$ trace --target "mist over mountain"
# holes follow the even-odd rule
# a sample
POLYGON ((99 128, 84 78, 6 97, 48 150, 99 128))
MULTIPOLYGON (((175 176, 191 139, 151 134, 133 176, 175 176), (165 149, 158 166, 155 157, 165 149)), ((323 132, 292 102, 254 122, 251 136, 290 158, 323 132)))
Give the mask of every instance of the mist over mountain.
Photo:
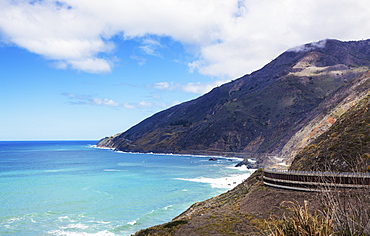
POLYGON ((102 139, 97 146, 114 148, 118 150, 130 152, 180 153, 228 156, 255 157, 261 165, 272 164, 281 161, 289 161, 293 158, 291 154, 296 152, 330 127, 338 118, 342 114, 369 91, 370 65, 370 40, 344 42, 329 39, 314 43, 303 45, 286 51, 261 69, 218 87, 198 98, 175 106, 155 114, 124 132, 102 139))

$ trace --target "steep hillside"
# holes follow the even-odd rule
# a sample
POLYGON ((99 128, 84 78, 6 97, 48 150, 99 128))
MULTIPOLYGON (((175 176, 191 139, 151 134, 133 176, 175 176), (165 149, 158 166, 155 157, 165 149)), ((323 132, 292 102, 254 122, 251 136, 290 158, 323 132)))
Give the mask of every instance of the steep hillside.
POLYGON ((229 155, 246 157, 254 154, 260 158, 259 162, 266 161, 263 157, 267 155, 279 155, 283 149, 291 151, 305 137, 306 133, 291 141, 296 133, 314 120, 313 127, 320 125, 318 117, 333 109, 355 91, 356 96, 360 96, 368 87, 358 85, 369 79, 368 74, 370 63, 370 40, 354 42, 342 42, 335 40, 327 40, 317 43, 304 45, 300 49, 288 50, 261 69, 253 73, 216 88, 210 92, 198 98, 167 109, 148 118, 124 132, 101 140, 97 146, 109 147, 124 151, 137 152, 183 153, 198 154, 229 155), (294 143, 287 147, 288 142, 294 143))
POLYGON ((299 152, 332 126, 337 120, 344 113, 367 95, 370 87, 370 70, 361 76, 351 81, 348 86, 342 86, 336 93, 321 104, 328 108, 324 112, 320 113, 313 119, 306 124, 302 129, 295 133, 291 139, 286 143, 279 155, 280 159, 285 161, 285 164, 289 166, 299 152), (345 98, 338 103, 332 101, 337 101, 338 95, 345 98))
MULTIPOLYGON (((334 193, 328 195, 321 192, 308 192, 274 188, 263 185, 262 176, 262 170, 258 170, 252 176, 230 191, 205 201, 197 203, 168 223, 139 231, 134 236, 157 235, 195 235, 266 235, 264 229, 264 222, 272 215, 277 219, 288 213, 282 205, 284 202, 291 201, 301 204, 306 200, 311 210, 319 210, 328 209, 327 200, 324 196, 331 196, 330 201, 337 203, 338 199, 342 198, 348 203, 368 209, 368 205, 365 201, 368 197, 363 198, 359 196, 369 194, 369 189, 340 191, 338 196, 334 193)), ((319 170, 342 171, 347 172, 354 171, 369 171, 370 159, 370 93, 341 116, 335 124, 326 132, 314 140, 311 145, 301 151, 293 162, 291 169, 296 170, 319 170)), ((350 212, 351 204, 340 206, 336 205, 336 209, 343 207, 346 213, 350 212)), ((335 221, 337 232, 342 232, 342 224, 335 221)), ((348 218, 354 222, 358 223, 351 213, 348 218)), ((347 235, 356 235, 348 233, 347 235)))
POLYGON ((313 142, 305 148, 297 155, 290 168, 296 170, 310 170, 333 171, 353 171, 370 172, 370 95, 368 95, 342 116, 340 118, 329 130, 320 136, 313 142))

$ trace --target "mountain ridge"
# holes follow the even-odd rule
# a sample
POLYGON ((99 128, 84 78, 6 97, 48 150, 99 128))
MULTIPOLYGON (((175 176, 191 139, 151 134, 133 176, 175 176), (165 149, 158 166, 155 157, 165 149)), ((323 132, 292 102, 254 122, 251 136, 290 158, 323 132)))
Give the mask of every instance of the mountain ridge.
MULTIPOLYGON (((344 42, 330 39, 315 43, 307 44, 295 49, 291 49, 283 53, 259 70, 215 88, 210 92, 190 101, 180 104, 157 113, 124 132, 102 139, 97 145, 103 147, 108 147, 123 151, 134 152, 151 152, 187 154, 203 154, 226 156, 255 157, 260 165, 267 165, 271 160, 267 156, 274 156, 284 159, 289 158, 282 155, 295 150, 295 145, 286 146, 294 137, 297 144, 307 137, 301 136, 295 138, 295 134, 326 111, 333 109, 349 96, 349 92, 356 84, 357 94, 355 100, 359 99, 367 89, 358 85, 362 80, 368 80, 367 72, 370 66, 370 40, 344 42), (331 99, 329 104, 324 103, 331 99)), ((315 123, 313 127, 320 125, 315 123)))

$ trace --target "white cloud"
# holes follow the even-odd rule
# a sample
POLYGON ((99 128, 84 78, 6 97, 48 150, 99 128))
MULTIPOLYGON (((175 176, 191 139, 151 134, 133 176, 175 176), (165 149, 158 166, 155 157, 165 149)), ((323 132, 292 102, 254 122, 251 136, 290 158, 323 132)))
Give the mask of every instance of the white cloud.
POLYGON ((216 82, 204 83, 199 83, 201 82, 193 83, 189 83, 182 86, 181 87, 181 88, 183 91, 197 94, 204 94, 212 90, 213 88, 221 85, 229 81, 214 81, 216 82))
POLYGON ((122 104, 123 108, 128 109, 135 109, 136 107, 136 106, 126 102, 125 104, 124 102, 123 106, 122 104))
POLYGON ((149 108, 153 106, 153 104, 149 102, 145 101, 142 101, 137 104, 141 107, 148 108, 149 108))
POLYGON ((73 60, 69 61, 69 65, 70 64, 72 68, 79 70, 80 70, 91 73, 96 73, 109 72, 111 71, 111 67, 109 63, 106 60, 98 58, 85 58, 87 59, 79 60, 73 60))
POLYGON ((93 102, 90 104, 95 105, 111 106, 115 107, 119 106, 119 103, 116 102, 110 99, 103 99, 99 98, 95 98, 91 100, 93 102))
POLYGON ((172 83, 174 82, 169 83, 171 82, 160 82, 156 83, 152 86, 155 88, 159 90, 164 90, 171 91, 175 89, 176 89, 177 86, 172 83))
POLYGON ((229 80, 220 80, 216 81, 207 83, 199 83, 201 82, 183 84, 172 82, 163 82, 155 83, 152 87, 159 90, 170 91, 178 90, 189 93, 200 94, 204 94, 210 91, 215 87, 219 86, 227 82, 229 82, 229 80))
MULTIPOLYGON (((366 0, 354 0, 350 1, 340 0, 261 0, 257 1, 237 0, 113 0, 49 0, 33 1, 31 5, 29 0, 1 0, 0 5, 0 29, 2 40, 19 46, 53 61, 56 68, 70 68, 93 73, 109 72, 113 69, 109 58, 114 47, 112 36, 121 35, 123 39, 141 38, 143 52, 150 55, 160 55, 161 46, 159 41, 148 38, 149 34, 158 37, 165 36, 179 42, 200 49, 194 54, 198 58, 188 64, 191 69, 207 75, 228 78, 236 78, 261 67, 286 49, 305 43, 328 38, 335 38, 343 40, 352 40, 370 38, 370 2, 366 0)), ((142 59, 140 63, 146 63, 142 59)))
POLYGON ((138 65, 142 66, 143 65, 146 63, 146 59, 142 57, 140 57, 136 55, 131 55, 130 58, 134 60, 138 61, 138 65))
POLYGON ((50 66, 57 69, 66 69, 68 68, 68 64, 62 61, 55 61, 57 62, 50 63, 50 66))
POLYGON ((120 104, 110 99, 104 98, 93 98, 92 96, 88 95, 82 95, 70 93, 64 93, 61 95, 63 95, 71 99, 71 104, 84 105, 106 106, 111 107, 116 107, 120 106, 120 104))
POLYGON ((148 38, 145 38, 142 43, 143 45, 139 47, 144 53, 150 55, 154 56, 158 56, 160 55, 157 51, 157 49, 161 47, 161 43, 156 40, 148 38))
POLYGON ((93 96, 89 95, 69 93, 64 93, 61 95, 65 96, 70 99, 68 103, 75 105, 86 105, 99 106, 115 108, 134 109, 160 108, 163 108, 168 107, 173 104, 155 103, 146 101, 142 101, 134 103, 125 102, 121 103, 115 101, 111 99, 105 98, 94 98, 93 96))
POLYGON ((302 45, 291 48, 286 51, 290 51, 299 52, 304 51, 309 51, 315 48, 324 48, 326 44, 327 40, 320 40, 320 41, 302 45))
POLYGON ((89 22, 91 19, 81 12, 62 4, 64 1, 57 2, 48 0, 42 1, 36 1, 31 4, 27 1, 22 0, 16 1, 9 1, 5 0, 0 2, 0 29, 2 33, 3 39, 10 43, 13 43, 30 51, 41 55, 49 59, 58 61, 59 68, 65 68, 69 66, 75 69, 93 73, 110 72, 110 66, 107 60, 96 57, 100 52, 109 52, 115 47, 112 43, 104 40, 101 36, 104 26, 95 21, 89 22))

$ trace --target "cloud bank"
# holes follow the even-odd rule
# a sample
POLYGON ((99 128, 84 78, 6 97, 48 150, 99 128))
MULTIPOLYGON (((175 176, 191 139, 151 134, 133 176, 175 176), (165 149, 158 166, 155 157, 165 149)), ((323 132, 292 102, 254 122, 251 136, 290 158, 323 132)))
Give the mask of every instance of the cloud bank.
POLYGON ((6 43, 15 45, 47 58, 56 68, 73 69, 90 73, 110 73, 113 68, 115 40, 142 39, 141 50, 150 55, 155 55, 161 48, 157 42, 148 40, 147 36, 169 37, 182 44, 192 46, 195 59, 188 63, 189 69, 207 75, 226 78, 236 78, 261 67, 286 49, 309 42, 330 38, 345 40, 354 40, 370 38, 370 2, 366 0, 354 0, 350 1, 340 0, 261 0, 257 1, 237 0, 112 0, 33 0, 1 0, 0 5, 0 26, 1 40, 6 43))

